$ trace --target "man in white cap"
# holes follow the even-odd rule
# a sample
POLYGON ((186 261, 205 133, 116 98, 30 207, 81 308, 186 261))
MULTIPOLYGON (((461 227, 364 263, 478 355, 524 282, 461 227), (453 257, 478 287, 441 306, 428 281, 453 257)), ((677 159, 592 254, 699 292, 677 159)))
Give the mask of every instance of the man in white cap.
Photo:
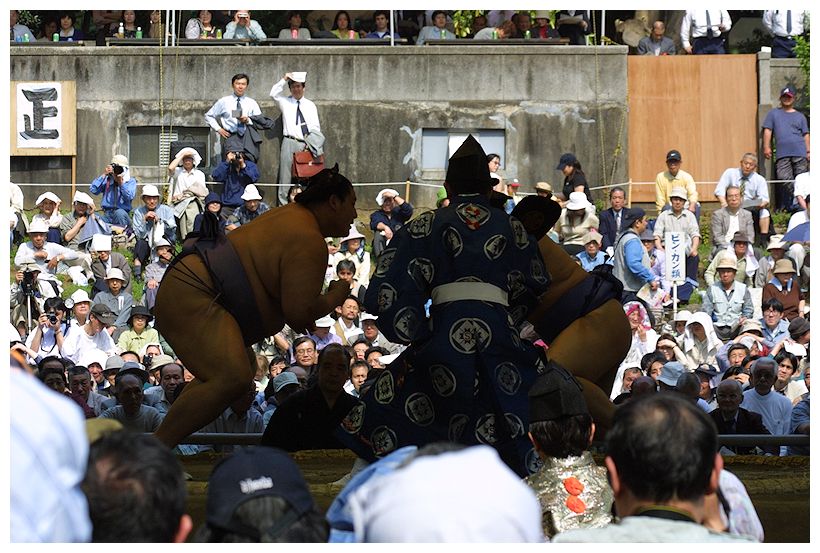
POLYGON ((90 186, 91 195, 103 194, 101 205, 104 212, 102 219, 106 222, 124 228, 130 225, 129 215, 131 211, 131 203, 136 194, 137 181, 130 174, 127 157, 118 153, 112 157, 111 163, 106 166, 102 174, 93 181, 90 186))
POLYGON ((137 278, 141 275, 142 265, 147 265, 153 249, 160 238, 165 238, 169 243, 173 244, 176 238, 176 224, 173 209, 166 205, 161 203, 160 195, 156 185, 143 185, 142 194, 143 205, 134 211, 132 219, 136 242, 134 249, 134 273, 137 278))
POLYGON ((51 242, 62 244, 60 230, 62 219, 59 209, 62 200, 52 192, 45 192, 38 197, 35 204, 39 211, 32 218, 32 222, 37 221, 42 221, 46 223, 49 228, 47 239, 51 242))
MULTIPOLYGON (((48 227, 47 223, 41 220, 33 221, 29 226, 28 233, 30 240, 20 245, 14 259, 14 264, 19 266, 25 263, 35 263, 40 267, 42 279, 45 274, 55 276, 58 272, 66 272, 66 267, 59 268, 58 264, 63 261, 77 259, 78 253, 58 244, 47 241, 48 227)), ((75 275, 71 275, 73 280, 75 275)))
POLYGON ((743 282, 736 282, 735 278, 738 268, 737 258, 730 252, 725 252, 717 257, 716 268, 719 280, 709 286, 703 298, 702 310, 714 320, 714 329, 719 338, 723 341, 736 337, 741 324, 747 319, 753 316, 754 308, 748 288, 743 282))
POLYGON ((241 206, 237 207, 228 218, 226 230, 231 231, 242 225, 247 224, 254 220, 255 218, 269 210, 269 206, 262 201, 262 197, 255 184, 250 184, 246 186, 241 198, 245 203, 241 206))
POLYGON ((680 187, 674 187, 669 194, 671 209, 659 212, 653 232, 656 242, 656 246, 659 250, 664 251, 665 232, 683 232, 685 236, 686 264, 686 277, 697 282, 698 262, 698 249, 701 240, 701 236, 698 223, 694 213, 684 208, 687 198, 687 191, 680 187))
POLYGON ((110 268, 105 277, 105 281, 108 286, 108 291, 100 292, 94 297, 94 304, 104 304, 117 316, 113 324, 117 329, 126 329, 131 310, 131 306, 135 303, 132 295, 123 290, 125 280, 122 271, 116 268, 110 268))
POLYGON ((96 234, 92 237, 90 250, 94 258, 91 265, 94 280, 94 285, 91 292, 94 295, 99 292, 108 290, 108 288, 105 282, 105 276, 109 269, 114 268, 121 270, 125 279, 125 285, 124 290, 129 293, 132 293, 131 270, 130 265, 124 255, 120 253, 112 251, 112 238, 110 235, 96 234))
POLYGON ((374 233, 372 253, 377 257, 392 238, 394 233, 404 225, 413 215, 414 208, 410 203, 403 199, 395 189, 381 189, 376 197, 376 202, 381 209, 372 212, 370 218, 370 228, 374 233))
POLYGON ((209 192, 204 173, 197 168, 201 161, 201 157, 196 149, 188 147, 180 150, 168 166, 168 173, 172 178, 170 197, 170 202, 173 206, 174 213, 178 223, 179 241, 184 240, 188 233, 192 231, 196 216, 203 211, 205 199, 209 192))
MULTIPOLYGON (((66 301, 67 308, 71 310, 71 315, 69 318, 69 327, 67 335, 75 331, 75 329, 80 328, 87 322, 91 308, 91 299, 86 291, 81 288, 77 288, 66 301)), ((103 277, 102 281, 105 282, 103 277)))
MULTIPOLYGON (((288 72, 271 88, 270 95, 277 103, 282 114, 283 136, 280 148, 279 185, 290 185, 292 181, 292 174, 293 154, 307 149, 306 138, 310 133, 321 132, 321 128, 317 109, 315 104, 304 96, 306 85, 306 72, 288 72), (291 95, 286 95, 285 90, 286 85, 291 95)), ((280 186, 278 190, 279 205, 284 205, 288 203, 288 194, 289 186, 280 186)))
POLYGON ((315 347, 317 352, 322 350, 326 346, 332 343, 342 344, 342 339, 334 333, 330 332, 331 328, 336 322, 333 318, 326 314, 325 316, 315 321, 313 331, 308 335, 315 341, 315 347))

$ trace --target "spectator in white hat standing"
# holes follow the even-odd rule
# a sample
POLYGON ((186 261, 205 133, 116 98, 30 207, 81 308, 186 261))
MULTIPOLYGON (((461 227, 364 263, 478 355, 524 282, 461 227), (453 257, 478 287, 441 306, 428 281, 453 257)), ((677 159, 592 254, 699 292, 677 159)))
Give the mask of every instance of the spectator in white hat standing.
POLYGON ((32 217, 32 222, 37 221, 44 221, 48 226, 49 230, 47 236, 47 241, 63 245, 60 227, 62 220, 62 216, 59 211, 61 200, 57 195, 52 192, 47 192, 40 195, 36 200, 35 205, 40 211, 32 217))
POLYGON ((204 201, 209 192, 204 173, 197 168, 201 161, 201 155, 193 148, 182 148, 168 166, 168 173, 172 178, 170 197, 170 202, 173 206, 174 214, 178 222, 179 238, 181 242, 193 229, 195 217, 204 210, 204 201))
POLYGON ((118 154, 113 156, 110 164, 106 166, 102 174, 93 181, 90 186, 91 195, 103 194, 101 205, 104 212, 102 219, 108 223, 124 228, 130 225, 129 215, 131 211, 131 203, 135 196, 137 183, 135 178, 131 177, 128 165, 128 160, 124 155, 118 154))
POLYGON ((118 329, 127 329, 131 311, 131 306, 135 303, 132 295, 123 290, 125 280, 122 271, 116 268, 111 268, 106 275, 105 280, 108 286, 108 291, 98 293, 94 298, 94 304, 105 304, 116 316, 115 320, 112 324, 118 329))
POLYGON ((91 291, 92 295, 102 291, 107 291, 107 286, 105 282, 105 276, 109 269, 116 268, 121 270, 125 279, 125 285, 124 290, 129 293, 132 292, 131 269, 130 265, 124 255, 120 253, 112 251, 112 236, 101 234, 95 234, 91 241, 91 251, 94 258, 92 262, 91 267, 94 279, 94 285, 91 291))
POLYGON ((162 203, 159 192, 156 186, 148 184, 142 187, 142 200, 144 205, 135 210, 132 218, 134 231, 136 238, 136 244, 134 248, 134 273, 137 278, 141 275, 143 265, 147 264, 157 241, 163 237, 172 245, 176 240, 176 223, 173 209, 162 203))
POLYGON ((394 233, 404 225, 413 216, 413 206, 399 195, 398 191, 389 188, 380 190, 376 197, 376 202, 381 208, 370 215, 370 228, 374 233, 372 253, 377 257, 386 246, 392 238, 394 233))
POLYGON ((226 228, 227 231, 231 231, 254 220, 255 218, 269 210, 269 206, 262 201, 262 196, 254 184, 248 184, 245 188, 241 198, 244 202, 244 204, 234 209, 233 213, 228 218, 226 228))

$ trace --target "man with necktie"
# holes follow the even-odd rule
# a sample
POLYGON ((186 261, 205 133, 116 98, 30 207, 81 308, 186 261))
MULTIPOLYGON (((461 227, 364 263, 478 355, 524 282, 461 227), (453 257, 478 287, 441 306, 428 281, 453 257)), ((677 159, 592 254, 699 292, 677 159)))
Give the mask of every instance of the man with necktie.
POLYGON ((794 50, 796 43, 795 37, 803 35, 805 28, 804 24, 809 18, 809 12, 802 10, 765 10, 762 19, 763 26, 773 35, 771 47, 771 58, 792 58, 796 57, 794 50))
POLYGON ((256 101, 246 95, 247 88, 249 84, 249 76, 243 73, 232 76, 232 83, 233 93, 218 100, 205 115, 205 122, 222 137, 222 148, 223 160, 229 152, 249 153, 243 147, 242 139, 248 127, 253 125, 252 116, 261 115, 261 110, 256 101))
POLYGON ((731 29, 732 23, 729 13, 725 10, 687 10, 682 21, 680 33, 682 45, 687 54, 725 54, 725 34, 731 29), (692 40, 690 45, 690 36, 692 40))
MULTIPOLYGON (((292 183, 292 174, 293 154, 305 150, 307 136, 312 133, 321 132, 320 124, 316 105, 310 100, 304 97, 304 93, 306 86, 306 72, 289 72, 272 87, 270 95, 277 103, 282 114, 283 136, 280 149, 279 185, 288 185, 292 183), (290 90, 290 95, 285 95, 285 85, 290 90)), ((288 194, 289 186, 280 186, 278 190, 279 205, 288 204, 288 194)))
POLYGON ((601 246, 611 257, 614 252, 614 246, 618 236, 624 228, 622 224, 630 210, 629 208, 625 207, 625 190, 619 186, 611 188, 609 196, 611 207, 601 212, 599 216, 600 221, 598 230, 602 236, 602 242, 601 246))

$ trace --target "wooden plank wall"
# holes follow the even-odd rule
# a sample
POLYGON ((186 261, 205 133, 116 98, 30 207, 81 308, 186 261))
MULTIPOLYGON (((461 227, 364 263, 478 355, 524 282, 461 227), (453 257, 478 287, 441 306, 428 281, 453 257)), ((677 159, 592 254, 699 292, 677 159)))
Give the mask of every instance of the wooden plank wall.
POLYGON ((701 182, 717 181, 726 168, 738 165, 744 152, 758 152, 757 110, 758 106, 756 55, 714 55, 628 56, 629 131, 629 174, 633 183, 649 182, 653 184, 633 184, 631 202, 654 202, 654 182, 656 175, 665 169, 665 154, 671 149, 680 150, 682 157, 682 169, 690 173, 698 184, 700 201, 714 201, 714 184, 701 184, 701 182))

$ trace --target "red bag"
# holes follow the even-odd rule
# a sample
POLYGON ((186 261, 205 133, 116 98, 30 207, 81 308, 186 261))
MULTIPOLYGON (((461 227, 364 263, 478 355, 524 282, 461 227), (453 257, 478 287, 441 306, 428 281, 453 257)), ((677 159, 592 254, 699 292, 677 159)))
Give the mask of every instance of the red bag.
POLYGON ((308 178, 313 176, 324 169, 324 156, 314 157, 309 150, 293 153, 292 176, 298 178, 308 178))

